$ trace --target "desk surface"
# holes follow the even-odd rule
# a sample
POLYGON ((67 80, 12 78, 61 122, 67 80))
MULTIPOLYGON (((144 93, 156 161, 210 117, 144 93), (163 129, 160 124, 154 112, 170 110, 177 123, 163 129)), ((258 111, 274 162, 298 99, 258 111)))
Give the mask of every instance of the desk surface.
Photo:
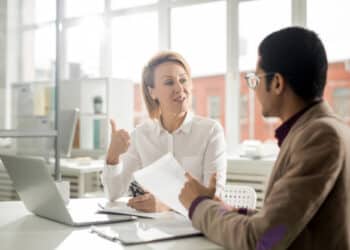
POLYGON ((173 240, 148 244, 135 245, 127 247, 118 242, 112 242, 90 233, 89 227, 84 227, 74 228, 35 216, 26 210, 22 202, 18 201, 11 201, 9 202, 0 202, 0 242, 2 250, 15 250, 24 249, 28 250, 73 249, 102 249, 106 250, 111 249, 132 249, 136 250, 141 249, 179 249, 183 250, 190 249, 222 249, 222 248, 203 237, 197 237, 173 240))

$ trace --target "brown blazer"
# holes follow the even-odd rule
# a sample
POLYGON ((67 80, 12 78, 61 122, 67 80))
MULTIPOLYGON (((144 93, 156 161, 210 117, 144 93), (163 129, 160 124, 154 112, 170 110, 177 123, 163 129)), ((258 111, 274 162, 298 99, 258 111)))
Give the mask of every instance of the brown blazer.
POLYGON ((225 210, 220 203, 210 200, 203 201, 196 208, 192 218, 193 226, 200 230, 211 240, 227 248, 240 250, 251 249, 257 250, 268 249, 319 250, 323 249, 328 250, 335 249, 344 250, 349 249, 350 227, 349 215, 350 209, 349 189, 350 185, 350 129, 343 121, 336 117, 327 103, 321 102, 308 110, 293 126, 284 141, 272 172, 267 188, 263 209, 255 214, 248 216, 225 210))

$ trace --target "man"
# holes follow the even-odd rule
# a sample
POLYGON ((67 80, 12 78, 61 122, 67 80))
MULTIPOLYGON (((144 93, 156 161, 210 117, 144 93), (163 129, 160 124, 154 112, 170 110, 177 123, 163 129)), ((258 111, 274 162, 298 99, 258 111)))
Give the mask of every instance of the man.
POLYGON ((189 215, 195 228, 199 229, 211 240, 230 249, 299 249, 315 250, 326 249, 349 249, 350 209, 349 199, 350 177, 350 128, 335 115, 327 103, 322 99, 327 75, 327 59, 325 49, 317 35, 312 31, 298 27, 290 27, 270 34, 260 44, 256 73, 247 75, 248 86, 254 89, 261 104, 263 116, 277 116, 284 122, 276 131, 280 152, 276 161, 267 187, 265 201, 261 211, 231 210, 221 202, 211 199, 215 189, 215 177, 208 188, 199 184, 194 178, 187 174, 188 179, 179 197, 184 206, 189 208, 189 215))

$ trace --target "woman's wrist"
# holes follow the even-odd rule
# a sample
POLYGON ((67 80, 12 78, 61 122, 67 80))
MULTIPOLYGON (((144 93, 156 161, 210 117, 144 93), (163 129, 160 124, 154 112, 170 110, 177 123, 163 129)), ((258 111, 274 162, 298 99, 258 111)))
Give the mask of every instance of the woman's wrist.
POLYGON ((115 165, 119 163, 119 155, 118 157, 114 156, 107 156, 106 160, 106 164, 109 165, 115 165))
POLYGON ((112 160, 106 159, 106 164, 109 165, 116 165, 120 162, 119 161, 115 160, 112 160))
POLYGON ((115 165, 119 163, 119 155, 121 154, 117 153, 116 152, 110 145, 110 147, 107 154, 106 160, 106 164, 109 165, 115 165))

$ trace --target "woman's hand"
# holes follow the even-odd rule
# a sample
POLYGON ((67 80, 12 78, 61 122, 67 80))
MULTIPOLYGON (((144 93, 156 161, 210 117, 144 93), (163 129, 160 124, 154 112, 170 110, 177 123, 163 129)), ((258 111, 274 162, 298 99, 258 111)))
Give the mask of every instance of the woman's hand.
POLYGON ((127 151, 128 148, 130 144, 130 137, 128 133, 128 132, 123 129, 117 129, 116 122, 112 119, 111 118, 110 122, 112 130, 111 137, 111 142, 108 151, 106 160, 107 164, 114 165, 119 163, 119 156, 127 151))
POLYGON ((137 210, 145 212, 161 212, 168 211, 171 209, 162 203, 158 200, 150 193, 146 193, 146 194, 132 198, 128 201, 128 206, 129 206, 137 210))

